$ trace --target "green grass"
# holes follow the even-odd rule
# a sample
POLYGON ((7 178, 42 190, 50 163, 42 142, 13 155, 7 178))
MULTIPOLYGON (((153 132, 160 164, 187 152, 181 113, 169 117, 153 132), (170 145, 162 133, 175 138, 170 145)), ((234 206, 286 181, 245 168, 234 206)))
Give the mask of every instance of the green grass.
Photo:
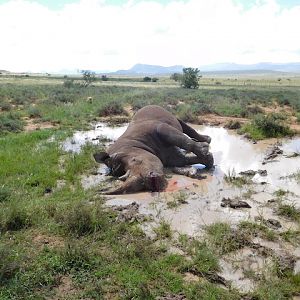
POLYGON ((261 222, 241 221, 238 226, 238 230, 242 231, 243 233, 244 234, 249 237, 253 237, 259 236, 267 240, 274 241, 275 241, 277 237, 276 233, 272 230, 271 230, 261 222))
POLYGON ((178 193, 174 193, 173 195, 173 199, 169 201, 166 203, 167 207, 173 209, 171 208, 176 208, 181 205, 187 203, 188 195, 183 191, 179 191, 178 193))
POLYGON ((281 198, 279 197, 283 197, 289 193, 289 191, 281 189, 278 189, 278 190, 274 192, 274 194, 275 196, 281 198))
POLYGON ((246 176, 237 176, 237 175, 234 169, 230 170, 228 170, 227 174, 224 174, 224 180, 228 183, 235 186, 240 187, 251 184, 251 179, 246 176))
POLYGON ((156 233, 157 237, 157 239, 168 239, 172 237, 172 233, 170 224, 164 220, 162 220, 157 227, 154 228, 154 232, 156 233))
POLYGON ((259 140, 267 138, 276 138, 288 136, 292 136, 293 134, 292 130, 284 124, 283 119, 278 116, 274 114, 270 114, 264 115, 260 114, 255 116, 252 120, 250 124, 246 124, 241 128, 240 132, 248 134, 252 139, 259 140))
POLYGON ((295 205, 291 204, 286 204, 280 203, 277 211, 278 215, 285 217, 294 221, 300 221, 300 210, 295 207, 295 205))
MULTIPOLYGON (((225 289, 214 281, 214 277, 220 269, 219 257, 239 249, 248 243, 249 236, 259 235, 272 240, 272 232, 261 225, 247 224, 238 232, 227 224, 219 223, 206 227, 207 236, 200 240, 184 238, 178 243, 185 255, 169 253, 166 249, 173 244, 176 237, 168 222, 162 221, 153 229, 156 234, 154 241, 147 237, 138 224, 116 221, 116 213, 103 206, 103 198, 93 189, 83 190, 80 181, 80 176, 95 168, 97 164, 90 158, 96 146, 88 145, 78 154, 64 152, 61 147, 62 141, 77 129, 83 130, 102 116, 120 114, 125 118, 124 106, 131 105, 134 111, 149 103, 161 105, 186 120, 199 120, 202 114, 209 113, 230 116, 252 116, 259 112, 258 107, 270 105, 275 102, 289 105, 299 113, 299 91, 295 88, 280 87, 277 82, 273 89, 261 86, 245 87, 241 80, 221 80, 221 87, 204 78, 203 85, 199 90, 182 89, 162 77, 157 83, 147 83, 147 87, 136 85, 141 79, 130 78, 121 80, 129 86, 118 85, 117 79, 109 79, 107 83, 98 81, 94 85, 84 89, 75 84, 64 86, 65 77, 39 78, 32 76, 24 78, 1 78, 0 99, 0 275, 0 299, 49 299, 57 297, 57 290, 62 283, 62 278, 68 278, 73 289, 69 299, 99 299, 104 298, 127 299, 154 299, 158 296, 183 293, 189 299, 240 299, 242 294, 229 287, 225 289), (49 121, 56 124, 56 128, 24 133, 25 117, 35 118, 35 122, 49 121), (187 282, 184 278, 188 271, 199 277, 199 282, 187 282), (57 187, 57 181, 64 181, 64 186, 57 187)), ((253 293, 260 299, 272 299, 273 292, 266 289, 268 285, 275 288, 276 294, 288 296, 296 292, 297 277, 286 274, 281 283, 260 280, 258 289, 253 293)), ((186 194, 179 194, 168 204, 172 209, 186 200, 186 194)), ((298 242, 298 233, 285 231, 281 236, 288 241, 298 242)), ((299 218, 293 209, 284 207, 280 212, 292 219, 299 218)))
POLYGON ((233 230, 228 223, 216 223, 206 227, 206 232, 208 236, 208 239, 211 244, 216 250, 219 254, 225 254, 242 248, 249 243, 249 236, 243 232, 238 230, 233 230))

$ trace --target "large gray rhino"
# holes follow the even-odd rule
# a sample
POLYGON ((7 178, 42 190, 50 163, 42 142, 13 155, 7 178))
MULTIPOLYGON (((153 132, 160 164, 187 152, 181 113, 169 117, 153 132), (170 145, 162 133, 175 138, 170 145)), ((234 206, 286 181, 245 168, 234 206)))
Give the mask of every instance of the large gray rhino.
POLYGON ((104 194, 113 194, 134 193, 142 190, 161 191, 166 187, 167 183, 164 173, 164 167, 182 167, 188 165, 199 163, 204 164, 207 168, 211 168, 214 162, 212 154, 209 151, 209 144, 211 140, 210 136, 201 135, 184 122, 178 119, 166 110, 159 106, 153 105, 149 105, 137 111, 124 134, 120 137, 108 148, 107 152, 99 152, 94 154, 95 160, 100 163, 105 163, 111 170, 111 175, 118 177, 125 182, 118 188, 109 190, 104 194), (181 149, 194 153, 196 155, 185 155, 181 149))

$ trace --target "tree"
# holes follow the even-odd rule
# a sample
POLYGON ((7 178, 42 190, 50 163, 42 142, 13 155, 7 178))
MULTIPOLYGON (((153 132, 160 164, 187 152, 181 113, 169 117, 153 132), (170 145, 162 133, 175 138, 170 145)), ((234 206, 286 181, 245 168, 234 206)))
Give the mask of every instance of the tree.
POLYGON ((187 68, 183 68, 183 75, 181 81, 181 85, 185 88, 191 88, 195 89, 199 87, 199 78, 201 77, 199 74, 200 70, 197 68, 193 68, 189 67, 187 68))
POLYGON ((181 73, 173 73, 170 77, 170 79, 177 81, 175 82, 181 81, 181 80, 183 76, 181 73))
POLYGON ((143 81, 146 82, 151 82, 151 77, 146 76, 146 77, 143 78, 143 81))
POLYGON ((95 72, 93 72, 89 70, 81 70, 80 73, 82 74, 83 78, 83 83, 80 85, 83 87, 88 87, 89 85, 95 81, 96 81, 96 77, 95 72))

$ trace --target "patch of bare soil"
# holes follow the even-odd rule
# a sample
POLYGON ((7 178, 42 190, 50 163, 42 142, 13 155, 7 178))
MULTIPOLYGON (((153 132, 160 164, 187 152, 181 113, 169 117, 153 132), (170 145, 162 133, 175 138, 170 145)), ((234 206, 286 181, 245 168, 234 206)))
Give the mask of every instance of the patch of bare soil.
POLYGON ((55 296, 47 299, 50 300, 62 300, 68 298, 69 300, 71 296, 77 293, 78 290, 74 287, 72 280, 69 276, 63 276, 59 279, 59 283, 58 287, 55 288, 55 296))
POLYGON ((101 122, 106 123, 110 126, 114 126, 130 122, 131 117, 124 115, 111 115, 113 116, 100 117, 99 120, 101 122))
POLYGON ((42 247, 47 246, 50 248, 60 248, 64 247, 64 243, 65 245, 63 238, 54 236, 50 236, 42 234, 37 232, 33 232, 33 237, 32 239, 33 243, 39 247, 42 247))
POLYGON ((167 295, 163 296, 156 297, 156 300, 183 300, 187 299, 184 294, 165 294, 167 295))
POLYGON ((285 105, 281 106, 275 103, 271 106, 267 107, 260 106, 260 107, 264 112, 265 113, 283 113, 288 115, 292 115, 293 113, 293 109, 289 106, 285 105))
POLYGON ((28 118, 24 118, 24 120, 26 123, 24 130, 27 132, 44 129, 47 129, 56 127, 56 125, 50 122, 37 122, 37 120, 36 119, 28 118))
POLYGON ((230 122, 238 122, 242 125, 248 122, 249 122, 249 120, 245 118, 233 117, 220 116, 215 114, 206 114, 200 117, 199 118, 198 123, 202 125, 203 124, 213 126, 217 126, 226 127, 226 125, 230 122))

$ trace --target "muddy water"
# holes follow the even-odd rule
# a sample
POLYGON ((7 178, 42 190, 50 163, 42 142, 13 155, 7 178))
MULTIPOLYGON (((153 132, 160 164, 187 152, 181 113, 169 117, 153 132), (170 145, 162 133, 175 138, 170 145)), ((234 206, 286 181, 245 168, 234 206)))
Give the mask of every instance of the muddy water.
MULTIPOLYGON (((300 185, 290 175, 300 170, 300 157, 288 158, 284 155, 300 152, 300 137, 289 140, 282 140, 282 149, 284 153, 267 164, 262 164, 266 151, 270 145, 274 144, 276 140, 262 141, 254 144, 233 132, 223 128, 213 127, 193 126, 199 133, 206 134, 212 137, 211 150, 214 156, 216 166, 213 171, 202 171, 206 178, 201 180, 193 179, 183 176, 173 174, 165 193, 140 193, 107 197, 107 206, 118 205, 127 205, 135 201, 139 204, 139 213, 152 216, 153 222, 143 224, 143 228, 149 235, 154 234, 152 230, 161 219, 166 220, 174 231, 192 236, 199 236, 203 235, 205 225, 209 225, 216 222, 228 222, 234 226, 243 220, 254 220, 258 217, 278 220, 282 226, 279 231, 298 228, 296 224, 278 216, 276 212, 276 204, 269 202, 275 198, 274 192, 281 189, 290 191, 283 200, 300 207, 300 185), (250 177, 254 183, 239 188, 227 184, 224 179, 225 174, 242 172, 250 169, 255 170, 262 169, 267 171, 267 176, 257 175, 250 177), (223 197, 238 198, 250 204, 251 208, 235 209, 220 206, 223 197), (186 202, 185 204, 169 205, 183 198, 186 202), (250 197, 244 193, 251 191, 250 197)), ((243 249, 232 256, 224 257, 221 262, 221 275, 232 282, 234 286, 243 291, 247 291, 253 289, 255 283, 243 276, 245 270, 259 273, 270 263, 250 249, 243 249)), ((63 144, 63 148, 67 151, 79 152, 82 146, 88 142, 96 144, 103 143, 103 137, 113 140, 117 139, 126 129, 127 125, 111 128, 102 123, 96 125, 94 129, 86 132, 77 132, 63 144)), ((95 187, 105 179, 105 168, 100 166, 97 174, 82 177, 82 185, 86 188, 95 187)), ((280 242, 270 242, 261 240, 257 242, 271 249, 285 250, 296 255, 300 260, 300 251, 280 242)))
MULTIPOLYGON (((167 193, 162 193, 159 198, 169 197, 172 193, 182 190, 194 193, 191 197, 192 200, 197 198, 199 201, 191 201, 193 204, 191 210, 204 212, 203 206, 208 207, 207 202, 211 203, 210 206, 212 211, 216 211, 215 202, 222 197, 230 197, 239 196, 250 187, 239 189, 227 185, 224 181, 224 174, 237 173, 250 169, 255 170, 262 169, 267 170, 268 176, 255 175, 251 178, 259 187, 255 187, 259 195, 255 194, 254 198, 255 202, 265 203, 273 197, 272 193, 279 189, 288 190, 296 195, 290 196, 297 206, 299 201, 298 197, 300 194, 300 186, 290 175, 300 170, 300 157, 290 158, 284 156, 296 152, 300 152, 300 138, 295 138, 291 140, 282 140, 282 148, 285 154, 279 156, 275 160, 264 165, 262 164, 267 148, 277 140, 272 140, 262 141, 256 144, 249 141, 238 135, 232 131, 217 127, 197 126, 193 126, 199 133, 206 134, 212 137, 211 150, 214 156, 216 166, 214 171, 202 171, 208 178, 201 180, 196 180, 177 175, 172 178, 167 189, 167 193), (265 184, 260 186, 261 183, 265 184)), ((106 145, 115 140, 126 130, 127 124, 116 127, 110 127, 103 123, 97 123, 92 130, 81 132, 77 132, 63 143, 63 150, 68 151, 79 152, 82 146, 88 143, 98 144, 101 143, 106 145)), ((98 184, 104 177, 103 166, 99 166, 98 174, 89 177, 90 179, 83 178, 83 184, 87 189, 98 184)), ((141 193, 143 194, 127 195, 122 197, 138 200, 153 198, 150 193, 141 193)), ((230 219, 239 220, 246 217, 244 211, 239 212, 234 211, 229 215, 230 208, 226 214, 230 219)), ((202 217, 204 224, 212 218, 214 222, 213 213, 209 213, 210 217, 206 216, 202 217)), ((183 215, 187 216, 188 211, 184 211, 183 215)), ((222 211, 227 210, 222 207, 222 211)), ((251 209, 247 214, 251 213, 251 209)))
MULTIPOLYGON (((204 225, 208 225, 217 221, 223 221, 233 223, 237 223, 248 218, 253 219, 258 216, 262 216, 266 218, 277 217, 273 215, 273 208, 266 206, 267 202, 273 198, 274 190, 283 189, 292 192, 288 198, 293 203, 300 206, 300 185, 294 179, 287 177, 300 169, 300 157, 290 158, 281 155, 272 162, 262 165, 263 159, 268 147, 277 140, 264 141, 254 144, 233 132, 223 128, 215 127, 193 126, 199 133, 206 134, 212 137, 211 150, 214 156, 216 166, 214 171, 202 171, 208 178, 201 180, 196 180, 175 174, 169 181, 167 192, 154 196, 149 193, 144 193, 129 195, 115 196, 114 199, 134 200, 141 204, 141 209, 153 213, 153 207, 160 211, 160 216, 168 220, 174 229, 187 234, 196 235, 204 225), (241 172, 250 169, 255 170, 262 169, 267 170, 268 176, 254 175, 252 180, 257 184, 240 188, 229 186, 224 180, 224 174, 241 172), (223 197, 242 197, 250 188, 255 192, 251 199, 247 200, 252 207, 251 209, 233 209, 221 207, 220 204, 223 197), (174 200, 179 190, 185 190, 188 204, 182 205, 174 210, 166 208, 166 202, 174 200)), ((86 132, 77 132, 62 145, 66 151, 78 152, 86 142, 97 144, 105 138, 115 140, 126 130, 127 124, 119 127, 109 127, 103 123, 95 124, 94 129, 86 132)), ((282 148, 285 155, 300 151, 300 137, 290 140, 282 140, 282 148)), ((97 175, 83 176, 82 183, 85 188, 96 186, 105 178, 100 166, 97 175)), ((290 223, 285 220, 283 222, 284 227, 291 227, 290 223)))
POLYGON ((119 136, 123 134, 127 127, 127 123, 121 126, 111 127, 104 123, 99 123, 95 125, 93 129, 88 131, 78 131, 71 137, 65 140, 62 146, 65 151, 79 153, 82 147, 87 143, 98 144, 102 141, 108 140, 112 140, 112 141, 116 140, 119 136))

